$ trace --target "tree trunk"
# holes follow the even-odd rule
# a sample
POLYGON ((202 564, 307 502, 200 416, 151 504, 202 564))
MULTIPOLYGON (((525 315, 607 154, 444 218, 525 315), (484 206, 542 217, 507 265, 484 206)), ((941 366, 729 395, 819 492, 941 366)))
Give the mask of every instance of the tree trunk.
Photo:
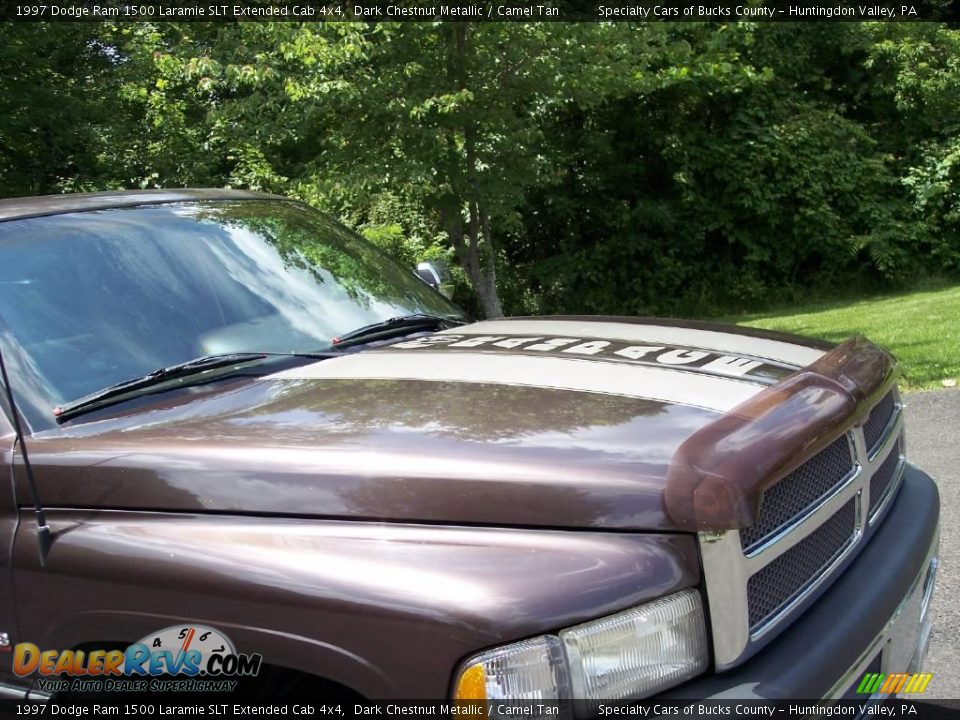
MULTIPOLYGON (((441 223, 447 232, 458 258, 479 298, 484 313, 487 318, 504 317, 496 282, 496 256, 489 215, 482 210, 482 200, 477 180, 476 128, 467 114, 465 123, 457 130, 462 133, 464 152, 462 159, 456 150, 456 144, 450 136, 445 137, 449 148, 450 163, 447 172, 450 191, 440 202, 441 223)), ((467 37, 468 27, 466 23, 457 23, 453 26, 447 61, 447 73, 459 91, 467 88, 467 37)))
POLYGON ((495 271, 487 275, 481 280, 480 285, 477 290, 486 318, 491 319, 499 318, 504 316, 496 285, 495 271))
POLYGON ((480 212, 479 207, 475 206, 483 233, 486 267, 478 290, 483 308, 487 318, 498 318, 504 315, 499 297, 496 283, 497 279, 496 266, 496 251, 493 241, 490 219, 488 214, 480 212))
POLYGON ((454 248, 459 262, 466 272, 472 286, 477 293, 486 319, 498 318, 504 315, 497 288, 495 254, 491 239, 489 218, 485 217, 481 220, 475 202, 470 209, 469 218, 465 223, 461 210, 455 205, 446 205, 440 208, 441 222, 454 248), (481 261, 481 242, 483 242, 483 253, 484 257, 481 261))

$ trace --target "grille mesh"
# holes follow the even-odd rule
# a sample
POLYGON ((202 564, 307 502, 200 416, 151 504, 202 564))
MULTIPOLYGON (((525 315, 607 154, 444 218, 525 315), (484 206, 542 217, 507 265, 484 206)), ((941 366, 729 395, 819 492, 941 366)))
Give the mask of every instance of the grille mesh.
POLYGON ((791 601, 794 596, 822 574, 826 567, 842 553, 853 537, 856 529, 856 497, 847 503, 816 530, 792 548, 750 577, 747 588, 750 628, 754 628, 791 601))
POLYGON ((870 481, 870 502, 869 509, 871 514, 875 511, 884 498, 884 496, 894 478, 895 471, 899 462, 900 450, 900 441, 899 437, 891 449, 889 454, 882 464, 877 468, 870 481))
POLYGON ((855 460, 846 436, 842 436, 830 445, 763 493, 758 520, 753 526, 741 530, 741 543, 747 552, 839 486, 854 468, 855 460))
POLYGON ((865 442, 868 452, 872 452, 882 437, 884 431, 894 411, 895 407, 893 392, 891 390, 871 411, 863 428, 865 442))

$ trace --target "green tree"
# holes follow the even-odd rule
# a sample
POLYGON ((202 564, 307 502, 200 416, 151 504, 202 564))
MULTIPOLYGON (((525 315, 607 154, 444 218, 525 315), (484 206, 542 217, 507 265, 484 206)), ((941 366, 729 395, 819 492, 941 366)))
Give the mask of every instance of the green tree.
POLYGON ((116 170, 107 160, 114 131, 120 124, 111 101, 116 90, 115 59, 101 40, 101 26, 87 23, 9 23, 0 23, 0 145, 0 196, 54 193, 62 190, 100 188, 114 183, 116 170))
POLYGON ((677 24, 666 30, 675 45, 687 47, 656 66, 658 84, 590 108, 572 107, 550 119, 563 183, 534 187, 523 213, 527 243, 514 246, 510 264, 537 289, 529 311, 579 311, 633 314, 702 314, 782 302, 815 290, 866 287, 903 282, 924 273, 956 267, 957 244, 941 231, 955 222, 956 174, 951 146, 956 120, 947 109, 956 86, 951 74, 958 65, 957 32, 941 26, 887 28, 869 24, 784 25, 743 23, 720 25, 677 24))
MULTIPOLYGON (((606 95, 605 88, 630 85, 638 80, 650 39, 660 36, 658 28, 640 29, 625 26, 443 23, 391 24, 335 23, 326 25, 242 24, 208 34, 192 31, 193 44, 155 53, 163 91, 180 88, 178 100, 165 96, 166 109, 176 124, 197 92, 206 108, 207 143, 227 143, 234 166, 229 178, 247 185, 290 189, 319 205, 343 211, 389 192, 422 206, 445 232, 488 317, 504 313, 497 289, 497 268, 502 259, 497 240, 521 229, 518 211, 529 188, 550 181, 554 169, 547 161, 544 116, 567 102, 592 102, 606 95)), ((150 89, 152 104, 161 90, 150 89)))
POLYGON ((74 189, 195 185, 247 187, 294 195, 334 214, 407 263, 439 255, 455 261, 464 285, 476 290, 465 303, 491 317, 506 312, 566 312, 699 314, 775 302, 826 288, 902 283, 925 274, 960 272, 960 29, 934 23, 651 23, 647 24, 335 23, 20 24, 1 27, 0 56, 11 71, 0 78, 0 193, 11 195, 74 189))

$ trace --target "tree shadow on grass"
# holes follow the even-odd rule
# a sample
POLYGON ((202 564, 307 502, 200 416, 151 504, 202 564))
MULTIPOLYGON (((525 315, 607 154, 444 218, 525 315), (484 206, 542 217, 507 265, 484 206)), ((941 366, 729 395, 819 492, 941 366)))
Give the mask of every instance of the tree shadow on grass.
MULTIPOLYGON (((738 324, 750 323, 758 321, 784 319, 797 316, 847 310, 856 305, 878 303, 912 297, 920 294, 941 292, 960 289, 956 283, 931 284, 898 291, 828 298, 823 300, 800 301, 778 307, 773 307, 757 312, 730 315, 723 318, 723 322, 738 324)), ((803 333, 803 329, 798 329, 794 331, 803 333)))

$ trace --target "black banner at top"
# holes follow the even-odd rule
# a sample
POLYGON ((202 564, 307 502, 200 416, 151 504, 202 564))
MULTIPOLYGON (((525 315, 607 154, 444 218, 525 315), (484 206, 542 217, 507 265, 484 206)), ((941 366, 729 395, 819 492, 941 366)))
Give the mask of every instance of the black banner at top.
POLYGON ((70 22, 74 21, 153 22, 173 21, 316 22, 358 21, 377 22, 434 22, 439 21, 494 22, 822 22, 878 21, 883 22, 958 21, 954 0, 788 0, 332 0, 214 0, 208 1, 160 0, 5 0, 0 5, 0 20, 19 22, 70 22))

